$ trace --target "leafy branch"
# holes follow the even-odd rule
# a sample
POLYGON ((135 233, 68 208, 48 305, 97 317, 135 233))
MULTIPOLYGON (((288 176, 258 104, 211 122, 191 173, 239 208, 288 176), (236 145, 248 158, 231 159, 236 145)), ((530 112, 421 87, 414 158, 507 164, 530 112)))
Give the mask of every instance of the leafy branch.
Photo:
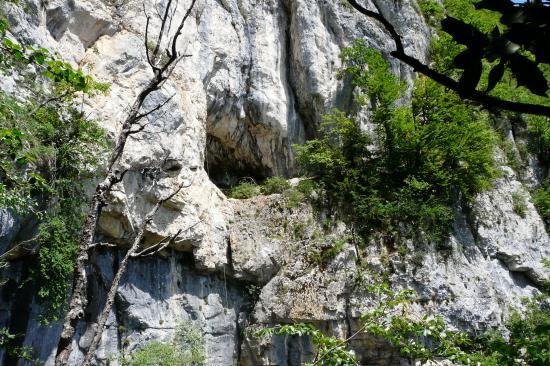
MULTIPOLYGON (((392 56, 412 67, 415 71, 419 72, 440 84, 456 92, 462 97, 490 109, 496 108, 521 113, 550 116, 550 106, 506 100, 489 95, 486 91, 482 92, 475 88, 481 74, 479 67, 478 57, 467 58, 473 56, 483 56, 482 50, 490 47, 476 46, 456 60, 461 67, 467 70, 460 82, 434 69, 406 53, 401 37, 393 25, 384 16, 374 1, 377 11, 369 10, 355 0, 348 0, 349 4, 360 13, 381 23, 385 29, 390 35, 395 45, 395 50, 390 52, 392 56)), ((518 82, 528 87, 536 94, 546 93, 548 87, 540 72, 534 72, 534 65, 528 59, 516 53, 515 56, 510 56, 509 61, 513 71, 517 71, 518 82), (528 67, 523 69, 522 65, 528 67)), ((445 23, 447 28, 453 35, 458 36, 460 41, 470 45, 480 44, 478 36, 483 38, 475 28, 455 19, 449 18, 445 23), (470 35, 472 37, 464 39, 465 35, 470 35), (472 39, 476 40, 475 44, 472 39)), ((500 70, 504 65, 496 69, 491 79, 496 80, 502 75, 500 70)))

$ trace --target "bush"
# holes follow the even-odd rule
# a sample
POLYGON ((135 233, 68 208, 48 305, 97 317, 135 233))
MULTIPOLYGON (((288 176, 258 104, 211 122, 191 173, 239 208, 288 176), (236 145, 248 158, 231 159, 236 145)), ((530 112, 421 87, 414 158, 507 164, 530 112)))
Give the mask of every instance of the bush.
POLYGON ((260 189, 262 194, 266 195, 283 193, 286 190, 290 189, 291 187, 290 183, 286 179, 282 177, 271 177, 266 179, 260 189))
POLYGON ((511 195, 513 207, 513 211, 519 216, 524 219, 526 214, 527 208, 527 206, 525 201, 526 199, 524 195, 518 192, 515 192, 511 195))
POLYGON ((294 208, 299 207, 300 203, 304 202, 305 201, 307 197, 301 192, 297 189, 295 188, 291 188, 293 189, 286 190, 283 194, 286 203, 289 208, 294 208))
POLYGON ((131 360, 128 361, 122 364, 126 366, 182 366, 180 360, 181 356, 175 345, 168 343, 162 343, 155 341, 153 341, 137 351, 133 354, 131 360))
POLYGON ((550 123, 548 119, 544 117, 538 116, 527 116, 526 118, 533 143, 529 145, 532 152, 535 153, 543 164, 550 164, 550 123))
POLYGON ((175 335, 171 342, 162 342, 154 341, 147 344, 143 347, 130 355, 122 358, 120 363, 124 366, 205 366, 206 360, 204 345, 203 332, 192 322, 181 322, 177 325, 175 335))
POLYGON ((435 24, 444 18, 444 9, 441 3, 435 0, 422 0, 418 2, 422 13, 426 19, 427 23, 432 26, 437 25, 435 24))
POLYGON ((533 301, 526 303, 527 310, 522 312, 514 311, 505 326, 509 332, 508 338, 498 331, 492 331, 477 339, 477 351, 481 354, 488 355, 497 361, 494 365, 507 365, 511 366, 518 365, 545 366, 550 364, 550 312, 547 305, 533 301))
POLYGON ((300 180, 296 187, 296 191, 297 190, 305 196, 310 197, 317 188, 317 183, 312 179, 304 179, 300 180))
POLYGON ((248 199, 253 197, 259 194, 260 190, 256 184, 248 182, 243 182, 231 188, 229 195, 230 198, 241 199, 248 199))
POLYGON ((550 229, 550 178, 548 177, 541 187, 534 192, 532 198, 533 198, 533 202, 538 211, 546 226, 547 230, 550 229))
POLYGON ((468 203, 479 192, 491 186, 492 179, 497 176, 493 155, 496 139, 485 118, 461 102, 460 97, 426 78, 419 78, 414 87, 412 108, 396 107, 396 100, 402 96, 403 87, 389 71, 388 66, 380 54, 366 47, 365 41, 359 40, 349 49, 343 50, 344 73, 350 76, 360 91, 359 104, 372 103, 372 120, 376 129, 374 135, 363 132, 354 118, 338 110, 326 116, 320 131, 321 137, 296 148, 297 160, 309 176, 316 176, 331 202, 336 204, 362 234, 367 235, 377 231, 398 235, 402 232, 403 223, 407 223, 406 235, 423 232, 431 239, 441 240, 448 234, 453 218, 453 207, 459 199, 468 203))

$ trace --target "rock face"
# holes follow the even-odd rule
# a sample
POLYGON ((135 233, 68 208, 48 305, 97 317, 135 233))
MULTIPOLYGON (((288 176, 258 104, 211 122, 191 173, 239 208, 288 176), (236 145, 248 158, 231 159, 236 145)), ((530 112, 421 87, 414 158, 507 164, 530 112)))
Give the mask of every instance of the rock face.
MULTIPOLYGON (((370 296, 356 281, 359 275, 369 277, 343 223, 326 228, 321 217, 306 204, 292 205, 279 194, 240 201, 229 199, 215 186, 229 184, 243 176, 293 175, 295 167, 291 146, 314 136, 322 115, 335 106, 349 108, 351 87, 336 77, 340 50, 359 36, 384 53, 393 49, 391 39, 377 24, 357 14, 343 1, 309 0, 198 0, 178 47, 189 56, 183 59, 170 80, 145 103, 149 109, 173 96, 163 109, 149 115, 146 130, 130 139, 120 165, 130 171, 114 193, 100 220, 100 240, 125 247, 149 208, 184 179, 190 185, 163 206, 148 229, 146 239, 150 244, 179 232, 172 247, 160 256, 132 261, 120 289, 97 355, 98 364, 117 364, 117 356, 154 339, 169 339, 178 320, 191 320, 204 332, 209 365, 298 365, 312 353, 307 340, 277 338, 263 343, 250 336, 249 327, 277 322, 310 321, 336 335, 347 336, 359 328, 359 315, 373 305, 370 296), (323 258, 323 250, 337 243, 343 248, 337 256, 323 258), (150 172, 160 172, 161 179, 151 182, 150 172)), ((540 259, 550 256, 550 241, 542 221, 529 201, 523 218, 514 213, 511 194, 526 189, 509 168, 492 190, 480 196, 471 214, 457 212, 454 231, 448 247, 436 250, 431 244, 406 242, 400 250, 372 242, 360 255, 373 268, 384 269, 395 288, 414 288, 422 298, 413 311, 442 314, 451 326, 472 331, 501 324, 511 305, 538 292, 536 288, 546 277, 540 259)), ((151 74, 145 61, 143 36, 145 17, 140 1, 98 0, 21 0, 24 6, 5 5, 17 37, 58 51, 65 59, 85 69, 97 79, 111 84, 110 94, 85 101, 85 109, 114 137, 130 104, 151 74)), ((39 323, 40 308, 31 290, 17 289, 27 270, 22 257, 1 272, 6 284, 0 288, 0 325, 27 335, 22 343, 31 345, 47 366, 52 364, 60 325, 44 326, 39 323)), ((94 322, 123 250, 101 250, 93 255, 90 270, 90 304, 85 320, 80 323, 70 365, 79 365, 94 328, 94 322)), ((414 1, 375 0, 403 35, 408 52, 423 60, 429 44, 429 32, 414 1)), ((381 341, 363 334, 351 343, 362 363, 382 365, 408 364, 381 341)), ((25 233, 25 223, 0 210, 0 251, 8 250, 14 238, 25 233)), ((391 66, 402 79, 412 81, 412 71, 396 63, 391 66)), ((0 349, 0 365, 27 365, 10 359, 0 349)), ((176 17, 182 16, 189 1, 181 1, 176 17)), ((154 15, 154 2, 146 0, 145 10, 154 15)))

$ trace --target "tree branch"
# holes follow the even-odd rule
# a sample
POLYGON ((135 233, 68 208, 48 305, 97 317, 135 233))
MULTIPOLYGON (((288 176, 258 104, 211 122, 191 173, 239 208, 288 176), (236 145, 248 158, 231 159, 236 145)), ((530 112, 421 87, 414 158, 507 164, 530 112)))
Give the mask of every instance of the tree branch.
POLYGON ((159 104, 155 107, 147 112, 140 114, 136 115, 135 120, 136 118, 136 121, 140 120, 145 117, 146 117, 162 108, 163 107, 172 100, 175 95, 176 94, 173 94, 163 102, 159 104))
POLYGON ((94 336, 83 361, 82 366, 90 366, 93 357, 101 339, 104 328, 118 288, 123 275, 126 271, 130 259, 138 249, 144 237, 147 227, 152 220, 159 209, 164 203, 168 201, 181 191, 184 187, 188 187, 190 185, 185 185, 183 181, 173 192, 164 198, 159 200, 155 205, 148 213, 143 220, 138 230, 138 232, 131 246, 120 263, 119 266, 108 293, 107 298, 102 311, 99 316, 98 322, 94 336))
POLYGON ((31 111, 28 113, 28 117, 33 117, 40 109, 44 107, 48 104, 55 101, 64 99, 69 94, 70 90, 69 89, 62 94, 58 96, 54 96, 45 100, 38 105, 31 111))
POLYGON ((173 0, 169 0, 166 6, 165 12, 163 17, 162 18, 161 26, 156 44, 155 48, 153 52, 153 59, 155 60, 158 55, 158 53, 160 49, 161 44, 164 33, 166 22, 169 16, 169 11, 171 7, 172 1, 173 0))
POLYGON ((396 49, 389 54, 406 64, 410 66, 416 71, 430 78, 440 84, 458 93, 462 98, 481 105, 488 109, 497 108, 514 112, 540 115, 550 117, 550 107, 538 104, 524 103, 511 101, 498 98, 479 91, 465 88, 455 80, 431 68, 417 59, 411 56, 406 53, 400 36, 391 23, 379 12, 378 13, 367 9, 361 5, 355 0, 348 0, 349 4, 362 14, 380 22, 391 36, 395 44, 396 49))

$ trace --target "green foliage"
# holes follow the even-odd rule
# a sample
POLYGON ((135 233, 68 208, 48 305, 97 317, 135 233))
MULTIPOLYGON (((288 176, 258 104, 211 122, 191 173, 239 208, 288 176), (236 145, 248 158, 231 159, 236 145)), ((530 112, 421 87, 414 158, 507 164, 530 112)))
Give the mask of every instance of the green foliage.
POLYGON ((260 194, 266 195, 286 193, 288 191, 292 189, 291 185, 285 178, 276 176, 274 177, 270 177, 265 180, 262 185, 258 185, 254 182, 250 180, 244 180, 230 189, 228 196, 231 198, 240 199, 246 199, 251 198, 260 194))
POLYGON ((524 365, 542 366, 550 363, 550 311, 544 304, 533 301, 527 303, 527 310, 523 312, 514 312, 506 324, 509 337, 504 337, 504 333, 497 330, 489 331, 480 337, 474 338, 463 332, 450 331, 441 317, 431 317, 427 316, 417 319, 407 316, 407 307, 416 294, 410 290, 394 292, 386 285, 372 286, 371 291, 375 292, 379 301, 376 307, 362 317, 366 331, 385 339, 398 348, 402 354, 413 360, 425 361, 440 358, 447 359, 459 365, 481 365, 485 366, 524 365))
POLYGON ((283 191, 283 196, 286 203, 287 207, 291 208, 295 208, 300 206, 300 204, 306 201, 311 200, 313 193, 317 187, 317 185, 313 179, 302 179, 295 187, 291 187, 283 191))
POLYGON ((23 45, 8 34, 9 23, 0 21, 1 42, 0 72, 15 79, 17 89, 24 89, 29 92, 17 98, 0 91, 0 209, 12 210, 17 214, 34 218, 39 222, 38 233, 36 238, 38 265, 30 270, 38 284, 38 296, 44 303, 47 312, 44 316, 44 321, 58 318, 64 307, 73 270, 74 259, 83 221, 83 210, 87 205, 83 182, 94 177, 106 144, 104 132, 96 123, 85 118, 80 111, 83 95, 91 96, 108 91, 108 85, 97 82, 80 70, 73 69, 71 65, 57 59, 44 49, 23 45))
POLYGON ((355 96, 357 101, 362 105, 366 104, 369 100, 374 100, 377 105, 374 118, 385 120, 384 113, 389 112, 393 109, 394 102, 400 97, 405 88, 405 84, 399 82, 398 78, 389 69, 389 65, 378 51, 372 48, 369 48, 364 40, 359 39, 354 42, 352 46, 344 49, 340 56, 344 67, 339 73, 339 77, 346 75, 350 77, 353 85, 359 88, 363 94, 359 94, 355 96))
POLYGON ((468 202, 479 192, 491 186, 491 181, 497 174, 493 157, 495 136, 484 117, 463 104, 458 96, 446 90, 430 80, 422 78, 415 85, 412 108, 395 106, 397 99, 402 96, 403 86, 389 70, 387 64, 379 53, 367 47, 364 41, 356 41, 352 47, 343 51, 344 72, 361 92, 357 99, 360 104, 368 102, 373 104, 372 120, 377 130, 373 136, 361 130, 356 120, 339 111, 327 115, 321 129, 321 137, 296 148, 298 161, 309 176, 316 176, 332 202, 340 206, 361 233, 366 235, 381 230, 388 234, 400 234, 403 221, 409 225, 408 235, 422 231, 433 239, 442 240, 447 234, 453 219, 452 208, 458 198, 468 202))
POLYGON ((386 340, 399 349, 402 354, 412 360, 419 360, 423 361, 432 360, 440 356, 459 364, 469 364, 474 360, 473 356, 464 351, 461 347, 471 347, 471 340, 465 333, 448 331, 442 317, 433 317, 425 316, 419 319, 409 318, 406 314, 406 308, 414 298, 416 292, 409 290, 394 292, 386 284, 371 286, 371 291, 375 293, 378 299, 378 303, 375 308, 362 316, 362 321, 366 331, 386 340))
POLYGON ((534 204, 542 218, 547 228, 550 229, 550 178, 547 178, 543 185, 534 192, 532 196, 534 204))
POLYGON ((233 187, 231 189, 228 196, 231 198, 240 199, 248 199, 258 195, 260 192, 259 186, 254 183, 244 181, 240 183, 233 187))
POLYGON ((316 182, 312 179, 303 179, 296 185, 296 190, 301 193, 306 197, 310 197, 313 193, 318 187, 316 182))
POLYGON ((174 345, 169 343, 162 343, 155 341, 153 341, 137 351, 132 355, 131 360, 122 363, 125 366, 181 366, 180 359, 180 354, 174 345))
POLYGON ((33 101, 20 102, 0 91, 0 175, 0 208, 10 209, 21 215, 31 215, 41 220, 38 231, 38 268, 32 271, 39 284, 38 296, 46 303, 48 310, 44 320, 57 319, 62 311, 70 284, 77 245, 83 221, 83 208, 87 206, 82 182, 93 177, 105 144, 104 133, 94 122, 82 118, 79 112, 69 104, 61 103, 43 107, 31 116, 27 113, 34 107, 33 101))
POLYGON ((286 190, 290 189, 291 187, 290 183, 284 178, 275 176, 276 177, 271 177, 266 179, 260 189, 261 193, 265 195, 275 194, 278 193, 278 194, 282 193, 286 190))
MULTIPOLYGON (((512 101, 550 106, 550 101, 548 97, 534 94, 520 84, 511 71, 506 68, 502 68, 502 64, 495 55, 495 59, 483 60, 478 90, 490 90, 489 94, 496 97, 512 101), (497 71, 502 73, 497 83, 497 71)), ((500 13, 483 9, 476 9, 476 0, 444 0, 444 7, 445 15, 452 17, 471 25, 483 33, 489 34, 498 28, 500 33, 504 32, 508 27, 500 21, 500 13)), ((432 41, 432 48, 431 57, 437 70, 457 79, 461 77, 461 73, 455 68, 455 61, 460 54, 466 51, 467 47, 457 43, 451 35, 441 30, 440 25, 434 24, 438 34, 432 41)), ((550 123, 547 117, 523 115, 512 115, 501 110, 500 114, 516 119, 523 119, 528 126, 531 137, 528 150, 537 155, 543 164, 549 164, 550 148, 550 123)), ((541 62, 538 67, 546 80, 550 80, 550 67, 541 62)), ((513 168, 518 170, 520 163, 517 158, 509 154, 512 158, 511 163, 517 165, 513 168)))
POLYGON ((526 200, 525 196, 521 193, 519 192, 515 192, 511 195, 513 207, 514 212, 519 216, 523 218, 525 218, 526 213, 527 209, 526 200))
POLYGON ((532 152, 537 155, 539 159, 542 163, 546 165, 550 164, 550 123, 548 119, 544 117, 538 116, 526 116, 525 118, 528 124, 528 128, 531 135, 532 142, 529 146, 532 152))
POLYGON ((60 60, 44 48, 38 48, 20 43, 9 34, 9 24, 5 18, 0 13, 0 35, 2 38, 0 41, 0 70, 3 74, 7 74, 11 72, 17 72, 29 78, 42 78, 54 83, 56 90, 61 92, 66 95, 71 96, 78 92, 89 94, 104 93, 108 91, 109 85, 95 81, 91 76, 87 75, 81 70, 76 70, 68 63, 60 60), (26 75, 22 72, 30 65, 33 69, 31 75, 26 75))
POLYGON ((338 239, 326 247, 317 248, 317 250, 312 250, 308 256, 311 261, 322 267, 324 266, 337 256, 344 248, 346 244, 350 238, 348 237, 338 239))
POLYGON ((196 324, 189 321, 179 322, 176 328, 174 340, 174 343, 178 346, 181 353, 181 357, 180 361, 182 366, 202 366, 206 364, 206 360, 203 335, 202 331, 196 324))
POLYGON ((306 201, 307 197, 305 194, 304 194, 299 190, 295 188, 291 188, 283 192, 284 198, 288 208, 294 208, 299 207, 302 202, 306 201))
POLYGON ((443 359, 451 361, 457 365, 506 366, 528 365, 535 366, 549 365, 550 359, 550 312, 544 298, 526 302, 526 311, 514 311, 506 323, 506 331, 491 330, 478 337, 473 337, 464 332, 450 330, 441 317, 433 316, 414 317, 410 315, 409 307, 416 297, 416 293, 411 290, 393 291, 385 282, 367 286, 367 290, 372 293, 376 302, 373 309, 361 316, 362 328, 348 340, 341 340, 326 336, 312 325, 302 323, 264 328, 254 334, 260 337, 277 335, 288 336, 309 336, 317 349, 317 353, 311 364, 332 366, 337 365, 358 365, 353 353, 346 348, 349 341, 359 334, 365 332, 386 340, 398 349, 403 356, 414 362, 423 362, 443 359))
POLYGON ((550 312, 547 306, 535 301, 527 302, 526 311, 519 312, 517 311, 513 312, 506 325, 509 334, 506 338, 501 332, 495 331, 489 332, 476 340, 478 353, 489 354, 491 359, 495 360, 495 365, 521 365, 542 366, 550 364, 550 312))
POLYGON ((76 253, 78 246, 77 238, 79 233, 78 228, 81 226, 77 223, 71 223, 73 219, 61 215, 54 217, 48 217, 40 224, 38 240, 40 246, 38 251, 39 267, 35 274, 39 284, 38 297, 47 301, 50 309, 44 320, 57 319, 62 315, 68 291, 71 283, 76 253))
POLYGON ((311 362, 305 363, 305 366, 311 365, 340 366, 352 366, 359 365, 353 353, 348 350, 346 340, 342 340, 337 338, 324 335, 319 329, 310 324, 300 323, 286 325, 279 325, 259 330, 255 335, 259 337, 274 336, 272 335, 285 336, 310 337, 313 344, 316 348, 316 354, 311 362))
POLYGON ((19 360, 26 361, 26 363, 30 365, 34 365, 38 366, 44 364, 38 358, 34 356, 33 349, 29 346, 17 346, 16 343, 18 336, 9 332, 8 328, 2 327, 0 330, 0 348, 4 348, 6 352, 5 355, 9 356, 14 357, 19 360))
POLYGON ((422 13, 426 19, 428 23, 433 26, 442 20, 444 17, 445 12, 442 4, 435 0, 422 0, 418 2, 422 13))
POLYGON ((124 366, 202 366, 206 365, 206 359, 204 346, 203 333, 193 322, 181 322, 177 325, 174 339, 170 342, 162 342, 154 341, 147 344, 143 347, 130 355, 122 358, 120 363, 124 366))
POLYGON ((506 0, 498 1, 446 0, 444 4, 447 11, 447 17, 441 21, 441 29, 451 36, 455 42, 464 46, 447 65, 456 70, 461 69, 459 82, 462 88, 468 90, 475 90, 482 79, 486 80, 480 84, 488 92, 492 91, 498 83, 503 84, 512 78, 515 83, 514 88, 521 86, 529 90, 530 94, 545 97, 548 89, 548 81, 544 71, 550 60, 545 54, 547 40, 540 42, 549 27, 546 15, 550 14, 550 7, 539 5, 520 5, 506 0))

